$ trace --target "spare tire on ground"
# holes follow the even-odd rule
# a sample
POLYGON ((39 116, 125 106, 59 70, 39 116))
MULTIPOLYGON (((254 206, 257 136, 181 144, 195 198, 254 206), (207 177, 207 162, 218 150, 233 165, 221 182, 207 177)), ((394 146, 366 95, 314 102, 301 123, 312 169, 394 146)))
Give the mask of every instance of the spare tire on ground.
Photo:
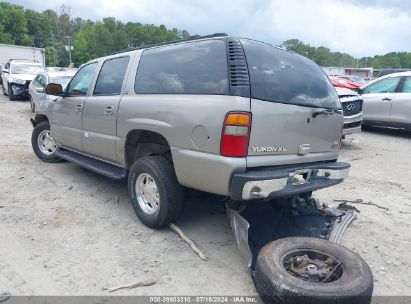
POLYGON ((372 273, 368 265, 359 255, 340 245, 326 240, 306 237, 291 237, 277 240, 265 245, 259 253, 256 263, 253 277, 256 288, 265 303, 370 303, 373 289, 373 278, 372 273))

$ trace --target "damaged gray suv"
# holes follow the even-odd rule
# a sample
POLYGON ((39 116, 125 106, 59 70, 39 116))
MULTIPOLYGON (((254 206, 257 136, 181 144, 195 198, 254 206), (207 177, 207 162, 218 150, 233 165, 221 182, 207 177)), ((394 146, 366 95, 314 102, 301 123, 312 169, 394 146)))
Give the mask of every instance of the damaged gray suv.
POLYGON ((32 143, 34 151, 39 158, 48 162, 57 162, 64 159, 114 179, 128 179, 129 196, 138 217, 149 227, 160 228, 176 220, 183 211, 183 186, 240 200, 269 199, 307 193, 341 183, 348 173, 349 164, 337 161, 343 122, 342 108, 336 92, 327 77, 315 63, 302 56, 262 42, 223 35, 210 35, 188 40, 129 50, 91 61, 83 65, 64 90, 59 84, 48 84, 45 93, 60 96, 43 108, 39 108, 32 122, 33 126, 32 143))

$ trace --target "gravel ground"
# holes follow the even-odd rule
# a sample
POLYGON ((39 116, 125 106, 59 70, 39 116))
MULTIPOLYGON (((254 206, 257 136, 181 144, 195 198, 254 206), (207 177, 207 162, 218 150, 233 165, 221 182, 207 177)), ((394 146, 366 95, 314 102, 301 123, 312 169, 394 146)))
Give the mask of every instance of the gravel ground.
MULTIPOLYGON (((12 102, 0 95, 0 290, 7 291, 14 295, 100 295, 109 294, 106 289, 118 285, 154 279, 157 283, 153 286, 117 291, 117 295, 256 295, 253 283, 238 250, 220 199, 213 196, 199 195, 188 198, 184 215, 177 223, 186 233, 210 258, 203 262, 172 230, 153 231, 142 225, 135 216, 127 197, 127 188, 125 182, 116 182, 69 163, 50 164, 39 161, 32 151, 30 140, 32 129, 29 119, 31 115, 28 101, 12 102)), ((399 131, 374 129, 350 137, 344 142, 340 159, 352 163, 350 176, 345 183, 314 193, 323 202, 331 202, 335 199, 361 199, 389 208, 388 211, 373 206, 355 205, 361 212, 345 234, 343 244, 360 254, 371 265, 375 280, 374 295, 411 295, 411 271, 409 262, 411 249, 411 156, 411 133, 399 131)))

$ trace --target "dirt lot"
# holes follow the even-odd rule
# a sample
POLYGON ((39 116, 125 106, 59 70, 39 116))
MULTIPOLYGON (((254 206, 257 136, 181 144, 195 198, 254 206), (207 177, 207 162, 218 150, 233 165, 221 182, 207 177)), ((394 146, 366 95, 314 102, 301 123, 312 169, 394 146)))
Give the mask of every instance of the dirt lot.
MULTIPOLYGON (((127 198, 126 183, 113 181, 69 163, 49 164, 39 161, 32 152, 30 140, 32 128, 29 119, 31 115, 28 102, 10 102, 0 95, 0 289, 15 295, 87 295, 108 294, 104 288, 146 280, 156 280, 153 286, 115 292, 120 295, 255 295, 254 286, 238 250, 221 202, 213 196, 198 196, 188 200, 185 213, 177 224, 190 236, 209 257, 209 261, 202 261, 171 230, 151 231, 138 221, 127 198)), ((345 234, 343 244, 357 252, 370 264, 374 274, 376 295, 411 295, 411 268, 410 264, 411 240, 411 133, 388 130, 371 130, 351 137, 345 141, 340 159, 352 163, 350 178, 343 184, 317 192, 316 196, 326 203, 337 199, 361 199, 388 207, 389 212, 373 206, 355 205, 361 212, 345 234)))

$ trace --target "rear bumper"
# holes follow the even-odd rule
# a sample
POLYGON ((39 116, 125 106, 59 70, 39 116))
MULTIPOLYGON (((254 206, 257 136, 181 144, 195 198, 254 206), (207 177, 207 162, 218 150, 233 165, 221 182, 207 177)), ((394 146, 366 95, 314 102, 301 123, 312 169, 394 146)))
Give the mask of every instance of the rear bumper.
POLYGON ((234 173, 231 182, 231 198, 235 200, 246 200, 264 198, 286 197, 300 193, 308 192, 332 186, 341 183, 347 177, 350 166, 348 163, 340 162, 328 162, 322 163, 288 166, 268 167, 251 170, 244 173, 234 173))

